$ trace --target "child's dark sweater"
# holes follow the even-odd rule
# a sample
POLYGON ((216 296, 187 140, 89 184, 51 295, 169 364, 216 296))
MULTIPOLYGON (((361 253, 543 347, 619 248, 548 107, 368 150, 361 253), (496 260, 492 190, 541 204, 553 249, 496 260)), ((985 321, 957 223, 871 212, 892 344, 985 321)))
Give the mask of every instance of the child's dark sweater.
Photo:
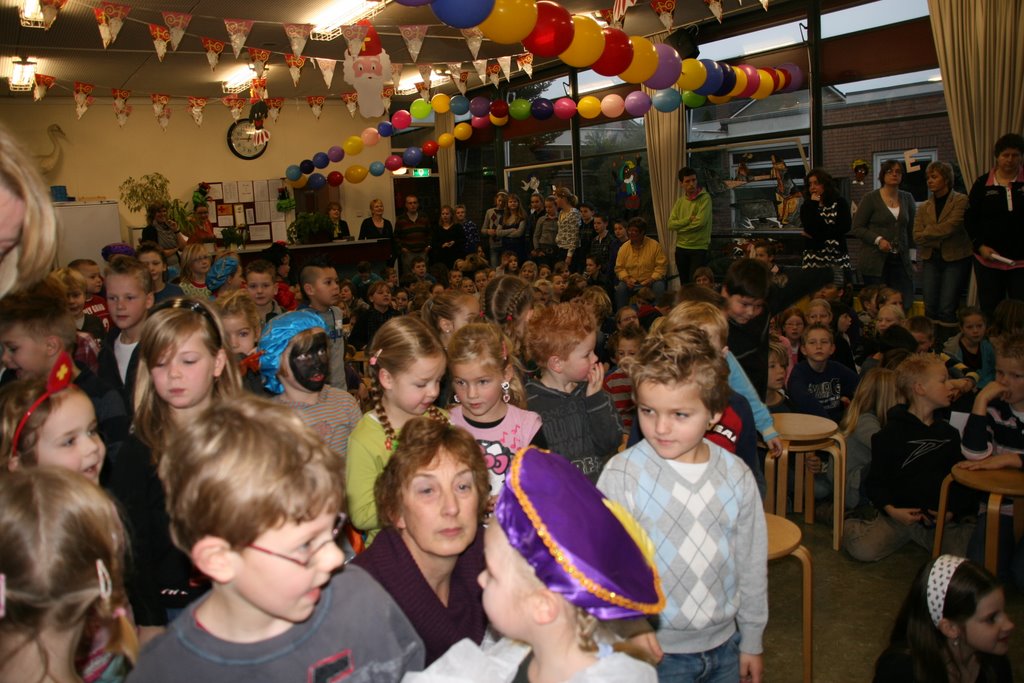
POLYGON ((1001 399, 994 399, 989 404, 985 416, 970 414, 963 433, 962 452, 967 459, 980 460, 992 454, 997 445, 1000 452, 1006 451, 1024 454, 1024 422, 1011 408, 1007 402, 1001 399))
POLYGON ((840 363, 833 361, 827 361, 823 372, 816 372, 805 359, 794 367, 787 385, 787 392, 791 403, 798 412, 825 417, 838 423, 842 418, 844 409, 841 398, 851 399, 859 381, 857 374, 840 363))

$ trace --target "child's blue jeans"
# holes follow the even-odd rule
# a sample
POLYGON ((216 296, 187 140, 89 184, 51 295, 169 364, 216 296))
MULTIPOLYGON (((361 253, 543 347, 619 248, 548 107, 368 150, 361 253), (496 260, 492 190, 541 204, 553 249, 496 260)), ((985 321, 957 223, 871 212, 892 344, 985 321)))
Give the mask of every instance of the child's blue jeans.
POLYGON ((739 664, 739 651, 740 635, 737 630, 729 640, 714 649, 699 653, 687 654, 666 654, 657 667, 657 671, 659 683, 737 683, 740 677, 739 664))

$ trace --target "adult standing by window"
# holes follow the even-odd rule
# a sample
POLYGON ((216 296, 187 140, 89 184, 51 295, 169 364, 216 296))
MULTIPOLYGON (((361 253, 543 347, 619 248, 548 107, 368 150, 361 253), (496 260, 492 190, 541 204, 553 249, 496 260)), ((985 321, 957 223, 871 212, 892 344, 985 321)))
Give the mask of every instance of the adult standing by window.
POLYGON ((379 198, 375 198, 370 201, 370 216, 364 219, 361 223, 358 240, 373 240, 388 239, 390 247, 390 252, 387 259, 388 263, 393 262, 395 255, 393 226, 391 222, 383 216, 384 204, 379 198))
POLYGON ((426 257, 430 247, 430 237, 431 227, 427 217, 419 212, 419 206, 418 197, 411 194, 406 196, 405 201, 406 213, 397 219, 395 227, 395 239, 400 252, 400 262, 403 275, 412 272, 412 260, 419 256, 426 257))
POLYGON ((169 266, 181 267, 178 252, 186 247, 186 238, 180 231, 179 226, 172 220, 168 218, 168 208, 165 203, 159 202, 150 205, 147 209, 147 224, 142 233, 142 241, 151 241, 157 243, 166 257, 169 266))
POLYGON ((501 238, 500 234, 507 201, 508 193, 502 190, 496 193, 494 199, 494 206, 485 212, 480 232, 487 237, 487 246, 489 258, 492 266, 496 268, 500 265, 501 249, 501 238))
POLYGON ((502 218, 501 235, 501 252, 513 251, 521 262, 525 260, 524 237, 527 227, 528 218, 518 196, 510 193, 507 198, 505 211, 502 218))
POLYGON ((972 240, 975 252, 974 270, 977 281, 980 306, 985 313, 991 316, 999 302, 1005 298, 1024 299, 1024 171, 1022 167, 1022 154, 1024 150, 1024 137, 1017 134, 1008 134, 999 138, 994 147, 995 166, 976 180, 969 194, 969 206, 965 215, 966 228, 972 240))
POLYGON ((565 262, 566 266, 570 268, 575 251, 580 245, 580 227, 582 223, 582 216, 576 207, 577 203, 577 198, 568 188, 562 187, 555 190, 556 205, 559 210, 557 222, 558 226, 556 237, 556 260, 565 262))
POLYGON ((684 194, 677 199, 670 214, 668 229, 676 233, 676 241, 674 255, 680 282, 684 284, 692 281, 694 270, 707 264, 712 228, 712 204, 710 195, 698 185, 696 171, 690 167, 684 167, 678 171, 678 178, 684 194))
POLYGON ((455 261, 464 256, 464 236, 462 224, 456 222, 454 209, 448 205, 443 205, 440 210, 439 222, 433 231, 431 252, 433 262, 442 263, 450 270, 454 268, 455 261))
POLYGON ((965 227, 964 218, 968 203, 967 196, 952 190, 953 172, 949 164, 937 161, 930 163, 926 170, 928 188, 932 193, 931 197, 919 207, 914 224, 913 234, 923 266, 923 289, 926 315, 931 319, 946 323, 957 323, 956 312, 960 298, 967 291, 973 248, 965 227))
POLYGON ((806 175, 806 197, 800 208, 802 231, 805 241, 802 262, 802 268, 832 268, 837 278, 850 269, 850 262, 846 238, 851 229, 851 218, 849 206, 836 189, 831 175, 823 169, 815 168, 806 175))
POLYGON ((911 231, 915 219, 916 207, 913 196, 908 192, 899 189, 904 172, 900 161, 888 160, 882 162, 879 175, 881 187, 867 194, 861 202, 853 220, 853 235, 863 243, 859 256, 858 268, 867 284, 885 284, 902 293, 904 309, 909 310, 913 302, 914 292, 910 251, 912 246, 911 231))

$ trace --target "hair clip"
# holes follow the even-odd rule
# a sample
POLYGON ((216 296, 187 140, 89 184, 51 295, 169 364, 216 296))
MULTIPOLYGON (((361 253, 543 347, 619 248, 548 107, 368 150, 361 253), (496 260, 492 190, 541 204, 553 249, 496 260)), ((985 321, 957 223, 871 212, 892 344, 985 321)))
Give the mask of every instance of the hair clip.
POLYGON ((112 616, 115 618, 127 618, 127 610, 122 606, 113 609, 112 616))
POLYGON ((96 569, 98 578, 100 598, 108 602, 113 592, 113 586, 111 577, 102 559, 96 559, 96 569))
POLYGON ((0 572, 0 619, 4 618, 6 611, 6 575, 0 572))
POLYGON ((47 399, 65 389, 70 385, 73 377, 72 360, 66 352, 61 352, 48 377, 44 392, 28 409, 17 424, 12 441, 11 458, 16 456, 21 434, 34 411, 47 399))
POLYGON ((382 352, 382 348, 376 351, 369 359, 368 362, 370 366, 375 367, 377 364, 380 356, 382 352))
POLYGON ((513 316, 510 314, 509 313, 506 317, 506 322, 512 322, 513 320, 513 316))

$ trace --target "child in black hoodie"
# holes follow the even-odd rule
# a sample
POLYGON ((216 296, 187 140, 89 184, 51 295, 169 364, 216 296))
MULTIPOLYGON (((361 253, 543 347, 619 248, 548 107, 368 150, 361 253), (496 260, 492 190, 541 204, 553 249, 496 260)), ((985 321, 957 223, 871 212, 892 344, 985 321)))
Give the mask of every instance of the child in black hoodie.
MULTIPOLYGON (((962 459, 959 432, 945 421, 935 417, 935 413, 949 406, 952 392, 946 367, 938 357, 930 354, 913 354, 896 368, 898 388, 909 403, 896 405, 888 413, 886 425, 872 437, 872 461, 866 491, 880 514, 874 519, 850 519, 845 524, 844 547, 856 560, 877 561, 891 554, 910 541, 931 550, 941 485, 953 466, 962 459)), ((956 483, 951 488, 948 508, 952 517, 945 527, 943 551, 962 556, 975 524, 962 521, 977 508, 975 497, 956 483)))

